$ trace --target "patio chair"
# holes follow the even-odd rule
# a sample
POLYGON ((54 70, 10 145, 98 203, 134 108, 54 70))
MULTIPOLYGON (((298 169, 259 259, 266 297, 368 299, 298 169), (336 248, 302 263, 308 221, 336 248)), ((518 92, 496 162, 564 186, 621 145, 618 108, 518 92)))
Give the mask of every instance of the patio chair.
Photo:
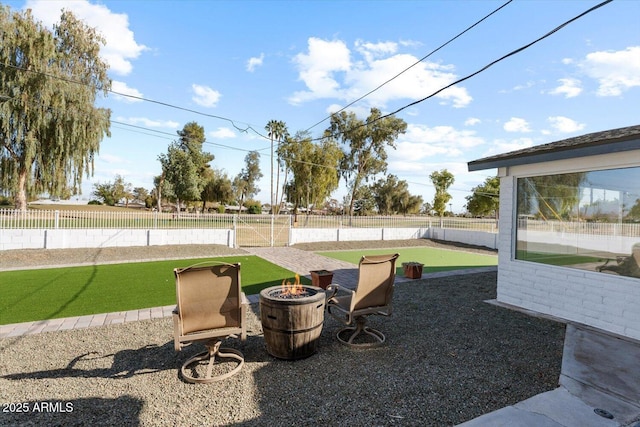
POLYGON ((609 258, 603 265, 596 267, 596 270, 600 272, 605 271, 611 271, 623 276, 636 277, 640 277, 640 243, 635 243, 632 248, 632 252, 630 256, 618 256, 616 259, 616 264, 609 264, 609 258))
POLYGON ((246 340, 246 306, 248 302, 241 288, 240 264, 215 263, 207 266, 193 266, 182 269, 174 269, 176 288, 177 305, 173 313, 175 351, 179 351, 184 347, 195 342, 203 342, 207 350, 187 360, 182 366, 180 371, 185 381, 192 383, 208 383, 225 379, 239 372, 244 363, 244 356, 240 351, 229 348, 221 348, 222 341, 229 337, 238 337, 242 340, 246 340), (208 362, 205 375, 197 375, 196 369, 202 362, 208 362), (221 371, 226 372, 212 376, 214 365, 216 363, 216 372, 221 371), (229 364, 236 367, 228 369, 229 364))
POLYGON ((391 315, 393 290, 396 269, 395 265, 399 254, 387 255, 363 256, 359 263, 359 275, 356 289, 352 290, 338 284, 330 284, 327 288, 328 294, 326 307, 329 314, 347 326, 338 331, 337 338, 341 343, 358 348, 375 347, 383 344, 386 339, 385 334, 366 325, 368 315, 380 315, 387 316, 391 315), (360 334, 365 334, 373 338, 373 343, 369 337, 360 334))

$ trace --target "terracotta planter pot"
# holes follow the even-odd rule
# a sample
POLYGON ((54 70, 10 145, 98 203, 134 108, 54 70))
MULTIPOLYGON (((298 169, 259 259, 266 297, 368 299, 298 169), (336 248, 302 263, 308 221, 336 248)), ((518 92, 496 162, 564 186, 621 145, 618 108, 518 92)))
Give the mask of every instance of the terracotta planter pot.
POLYGON ((421 278, 423 270, 423 264, 414 262, 410 262, 406 263, 402 263, 404 274, 405 277, 413 279, 417 279, 421 278))
POLYGON ((333 271, 321 270, 317 270, 315 271, 311 271, 312 286, 320 287, 325 290, 328 285, 332 283, 333 275, 333 271))

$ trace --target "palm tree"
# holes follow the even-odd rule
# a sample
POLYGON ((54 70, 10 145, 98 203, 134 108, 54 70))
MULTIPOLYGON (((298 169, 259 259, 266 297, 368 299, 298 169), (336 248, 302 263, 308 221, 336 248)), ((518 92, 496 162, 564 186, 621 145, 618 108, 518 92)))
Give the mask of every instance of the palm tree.
MULTIPOLYGON (((266 130, 271 141, 271 189, 270 193, 271 213, 277 214, 280 206, 278 206, 277 212, 274 205, 273 165, 274 161, 274 150, 273 146, 274 140, 280 141, 289 134, 285 122, 276 120, 270 120, 265 127, 266 130)), ((279 186, 279 166, 278 169, 278 174, 276 187, 279 186)), ((277 192, 275 198, 277 201, 277 192)), ((278 160, 278 164, 280 164, 280 160, 278 160)))

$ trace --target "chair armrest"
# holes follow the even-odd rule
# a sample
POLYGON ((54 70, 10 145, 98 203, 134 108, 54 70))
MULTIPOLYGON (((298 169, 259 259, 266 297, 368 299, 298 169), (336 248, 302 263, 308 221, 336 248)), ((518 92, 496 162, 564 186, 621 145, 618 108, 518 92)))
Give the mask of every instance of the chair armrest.
POLYGON ((245 342, 247 335, 247 321, 246 317, 247 307, 249 307, 250 303, 245 293, 241 291, 241 297, 240 318, 241 316, 240 322, 242 331, 240 335, 240 340, 245 342))
POLYGON ((326 291, 330 293, 326 297, 327 301, 331 299, 336 296, 341 291, 350 294, 354 294, 354 290, 345 287, 338 284, 332 283, 327 286, 326 291))
POLYGON ((174 336, 174 347, 175 351, 180 351, 182 347, 180 342, 181 330, 181 320, 179 316, 178 307, 176 306, 172 313, 173 322, 174 336))

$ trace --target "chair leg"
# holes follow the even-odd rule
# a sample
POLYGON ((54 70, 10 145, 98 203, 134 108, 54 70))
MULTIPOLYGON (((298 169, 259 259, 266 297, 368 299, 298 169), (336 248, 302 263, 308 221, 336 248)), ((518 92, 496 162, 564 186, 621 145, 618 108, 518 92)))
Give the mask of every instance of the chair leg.
POLYGON ((222 340, 215 340, 205 343, 207 350, 194 356, 188 360, 182 365, 181 370, 182 377, 189 383, 210 383, 226 379, 238 373, 244 364, 244 356, 240 351, 230 348, 220 348, 222 340), (237 365, 230 371, 220 375, 212 376, 213 367, 216 361, 216 357, 219 359, 232 359, 237 361, 237 365), (208 364, 206 369, 206 373, 204 377, 196 377, 187 373, 187 370, 191 370, 200 362, 208 360, 208 364))
POLYGON ((346 345, 357 348, 366 348, 377 347, 381 345, 385 342, 386 338, 384 334, 378 330, 366 326, 366 317, 362 316, 355 319, 355 326, 343 328, 337 332, 337 340, 346 345), (361 334, 362 332, 374 338, 375 342, 357 343, 353 342, 355 338, 361 334), (348 337, 342 338, 346 331, 352 332, 348 337))

